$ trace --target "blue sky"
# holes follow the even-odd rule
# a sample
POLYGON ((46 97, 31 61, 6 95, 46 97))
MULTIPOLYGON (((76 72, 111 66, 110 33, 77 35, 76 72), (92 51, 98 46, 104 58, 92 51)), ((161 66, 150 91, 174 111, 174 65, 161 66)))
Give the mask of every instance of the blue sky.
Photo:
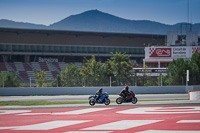
MULTIPOLYGON (((120 17, 127 19, 134 20, 149 20, 163 23, 168 24, 175 24, 181 22, 187 22, 187 0, 0 0, 0 19, 7 19, 19 22, 27 22, 31 23, 48 25, 59 21, 69 16, 81 13, 88 10, 98 9, 98 10, 120 17)), ((193 23, 200 23, 200 0, 189 0, 189 17, 190 15, 189 21, 193 23)))

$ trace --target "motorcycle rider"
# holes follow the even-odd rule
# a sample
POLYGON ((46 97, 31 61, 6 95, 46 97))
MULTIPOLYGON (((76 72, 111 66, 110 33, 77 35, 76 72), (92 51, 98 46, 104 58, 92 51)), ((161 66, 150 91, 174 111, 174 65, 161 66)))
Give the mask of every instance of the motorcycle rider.
POLYGON ((129 87, 127 86, 121 90, 120 95, 121 96, 126 100, 126 98, 129 94, 130 92, 129 91, 129 87))
POLYGON ((95 96, 96 98, 97 96, 96 101, 98 101, 102 94, 103 90, 101 87, 96 93, 95 96))

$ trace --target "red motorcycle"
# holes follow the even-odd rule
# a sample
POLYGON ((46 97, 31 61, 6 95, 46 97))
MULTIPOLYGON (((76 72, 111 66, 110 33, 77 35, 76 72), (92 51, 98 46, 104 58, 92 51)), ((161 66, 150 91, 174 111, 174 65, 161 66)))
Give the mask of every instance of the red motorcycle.
POLYGON ((116 99, 116 103, 119 104, 131 102, 134 104, 136 104, 138 100, 137 99, 135 96, 136 95, 132 92, 134 91, 130 91, 129 95, 125 98, 123 97, 119 94, 117 94, 121 96, 116 99))

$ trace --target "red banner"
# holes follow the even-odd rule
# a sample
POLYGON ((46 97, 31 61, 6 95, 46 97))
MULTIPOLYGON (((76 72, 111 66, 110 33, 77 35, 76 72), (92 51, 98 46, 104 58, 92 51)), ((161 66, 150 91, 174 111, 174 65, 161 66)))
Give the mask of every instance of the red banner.
POLYGON ((172 56, 171 49, 172 48, 149 48, 149 57, 171 57, 172 56))

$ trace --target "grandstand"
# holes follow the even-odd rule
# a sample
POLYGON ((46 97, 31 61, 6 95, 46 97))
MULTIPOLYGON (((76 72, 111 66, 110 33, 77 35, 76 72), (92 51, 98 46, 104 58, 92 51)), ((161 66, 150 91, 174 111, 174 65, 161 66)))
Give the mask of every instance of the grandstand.
POLYGON ((33 73, 43 70, 47 72, 45 76, 47 77, 48 81, 51 81, 66 68, 66 63, 72 63, 80 67, 81 67, 84 57, 88 58, 92 55, 104 62, 111 56, 111 52, 125 52, 130 55, 131 62, 136 62, 141 65, 145 56, 144 48, 148 45, 156 45, 163 46, 165 45, 166 37, 165 35, 136 34, 116 33, 89 32, 48 30, 19 29, 4 28, 0 28, 0 71, 11 71, 16 73, 21 82, 26 83, 30 81, 30 78, 33 82, 36 78, 33 73))

